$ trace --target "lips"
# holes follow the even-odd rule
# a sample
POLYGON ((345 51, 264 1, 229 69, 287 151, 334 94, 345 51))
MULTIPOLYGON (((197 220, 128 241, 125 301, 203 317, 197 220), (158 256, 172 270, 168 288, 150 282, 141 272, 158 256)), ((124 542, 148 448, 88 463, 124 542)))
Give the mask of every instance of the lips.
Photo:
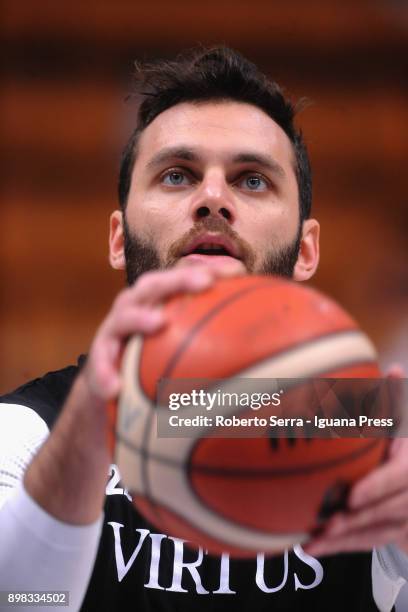
POLYGON ((194 238, 183 251, 182 256, 195 255, 199 255, 217 257, 217 256, 232 257, 236 259, 240 259, 240 254, 238 246, 232 241, 224 235, 212 233, 206 233, 194 238))

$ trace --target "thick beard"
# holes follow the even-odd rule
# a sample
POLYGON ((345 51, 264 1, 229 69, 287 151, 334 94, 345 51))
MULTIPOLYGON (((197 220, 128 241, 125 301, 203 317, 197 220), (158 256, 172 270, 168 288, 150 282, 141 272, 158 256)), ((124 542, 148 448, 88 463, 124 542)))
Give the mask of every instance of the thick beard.
POLYGON ((298 232, 296 238, 289 244, 282 247, 277 251, 270 251, 266 256, 259 272, 260 274, 269 275, 275 275, 287 278, 292 278, 293 276, 294 270, 299 254, 302 236, 302 225, 299 224, 298 232))
MULTIPOLYGON (((146 272, 170 267, 176 263, 177 259, 172 258, 167 265, 162 262, 156 249, 150 244, 131 233, 125 215, 123 219, 124 231, 124 247, 126 267, 126 279, 129 286, 133 285, 139 277, 146 272)), ((267 275, 277 275, 282 277, 291 278, 293 277, 294 268, 298 258, 300 248, 302 232, 302 227, 300 223, 296 238, 289 244, 282 247, 278 250, 270 250, 266 255, 264 261, 259 270, 253 270, 250 265, 247 273, 257 273, 267 275)))
POLYGON ((123 218, 124 248, 126 279, 128 286, 132 286, 141 275, 148 271, 158 270, 163 267, 157 252, 151 245, 141 240, 131 233, 124 213, 123 218))

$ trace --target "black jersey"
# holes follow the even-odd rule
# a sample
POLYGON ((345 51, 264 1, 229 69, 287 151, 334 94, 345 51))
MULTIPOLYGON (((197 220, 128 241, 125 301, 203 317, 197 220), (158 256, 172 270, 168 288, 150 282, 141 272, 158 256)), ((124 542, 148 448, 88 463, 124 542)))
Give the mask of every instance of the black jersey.
MULTIPOLYGON (((378 610, 372 595, 372 553, 343 554, 316 559, 307 554, 298 546, 282 555, 267 558, 262 554, 251 560, 232 560, 227 553, 220 556, 212 556, 182 540, 161 532, 146 521, 133 506, 129 495, 122 485, 117 467, 113 465, 107 482, 104 525, 93 572, 81 610, 85 612, 133 611, 138 612, 215 612, 219 611, 288 612, 308 611, 319 612, 373 612, 378 610)), ((84 360, 81 356, 77 366, 71 366, 27 383, 12 393, 2 397, 0 401, 24 405, 35 410, 51 429, 60 411, 74 379, 84 360)))

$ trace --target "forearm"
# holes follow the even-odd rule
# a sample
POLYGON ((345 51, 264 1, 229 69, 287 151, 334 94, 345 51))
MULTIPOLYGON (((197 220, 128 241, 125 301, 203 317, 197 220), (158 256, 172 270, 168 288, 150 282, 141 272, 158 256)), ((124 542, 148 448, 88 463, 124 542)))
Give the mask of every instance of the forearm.
POLYGON ((90 393, 82 373, 77 378, 67 399, 66 404, 51 434, 29 466, 24 477, 24 487, 33 500, 50 515, 65 523, 76 525, 85 525, 94 522, 101 514, 105 494, 106 478, 110 461, 107 443, 107 415, 105 403, 90 393))
MULTIPOLYGON (((69 607, 64 609, 74 612, 79 610, 90 578, 96 555, 102 523, 102 517, 92 524, 84 526, 74 526, 63 524, 46 513, 29 497, 20 484, 0 510, 0 528, 1 536, 0 559, 0 590, 11 591, 69 591, 69 607)), ((56 610, 61 608, 50 606, 47 610, 56 610)))

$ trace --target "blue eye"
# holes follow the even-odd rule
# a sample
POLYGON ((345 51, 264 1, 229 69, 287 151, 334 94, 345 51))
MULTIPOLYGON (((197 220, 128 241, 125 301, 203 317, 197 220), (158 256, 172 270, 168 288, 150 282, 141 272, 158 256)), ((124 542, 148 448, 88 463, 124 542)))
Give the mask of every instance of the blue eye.
POLYGON ((256 175, 248 175, 244 177, 243 181, 247 189, 251 191, 265 191, 268 187, 266 180, 260 176, 256 175))
POLYGON ((178 186, 186 184, 185 183, 184 179, 188 179, 187 178, 186 174, 180 171, 172 170, 163 175, 162 180, 163 184, 174 186, 178 186))

